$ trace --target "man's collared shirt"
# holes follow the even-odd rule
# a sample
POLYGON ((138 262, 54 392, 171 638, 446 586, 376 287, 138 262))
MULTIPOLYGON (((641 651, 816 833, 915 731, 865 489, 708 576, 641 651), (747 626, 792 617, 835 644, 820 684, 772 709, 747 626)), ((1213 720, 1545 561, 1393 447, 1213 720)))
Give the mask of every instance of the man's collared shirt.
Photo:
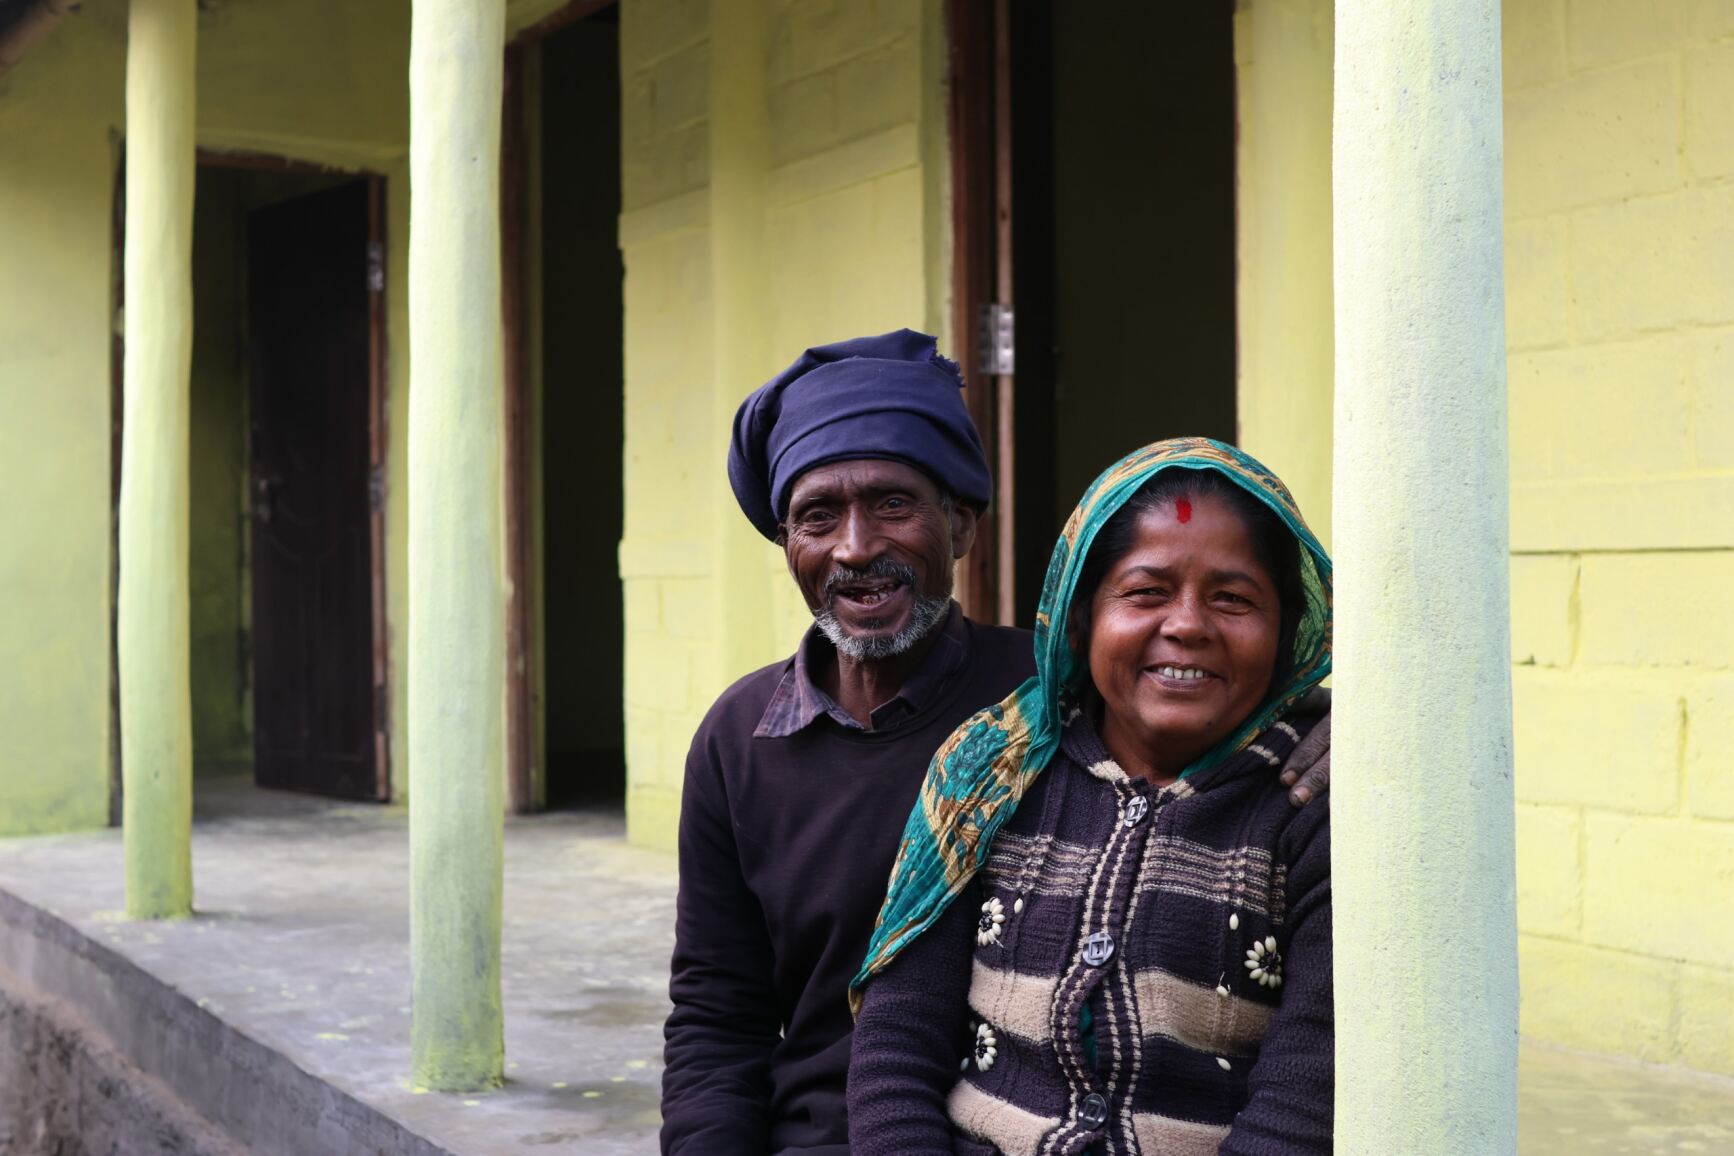
POLYGON ((665 1052, 662 1143, 669 1156, 756 1153, 790 1156, 848 1156, 845 1086, 853 1024, 846 991, 864 956, 904 831, 933 753, 972 713, 1001 700, 1034 670, 1030 633, 971 622, 954 609, 898 698, 904 714, 875 712, 872 731, 859 726, 814 689, 810 673, 823 674, 829 642, 804 640, 802 653, 749 674, 724 692, 701 722, 688 755, 679 822, 680 875, 665 1052))
MULTIPOLYGON (((776 687, 753 735, 759 738, 780 738, 793 735, 825 715, 842 727, 857 730, 867 730, 815 682, 812 673, 820 663, 836 662, 834 646, 816 625, 807 631, 788 669, 776 687)), ((934 696, 968 660, 967 629, 961 610, 954 601, 930 651, 894 697, 871 711, 872 730, 884 730, 921 713, 931 703, 934 696)))

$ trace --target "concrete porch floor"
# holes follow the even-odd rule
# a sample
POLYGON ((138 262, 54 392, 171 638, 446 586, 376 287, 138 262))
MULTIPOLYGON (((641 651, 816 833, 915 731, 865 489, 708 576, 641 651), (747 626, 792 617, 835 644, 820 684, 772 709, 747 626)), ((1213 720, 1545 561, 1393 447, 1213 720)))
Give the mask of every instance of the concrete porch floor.
MULTIPOLYGON (((130 961, 193 1005, 447 1152, 460 1155, 509 1152, 620 1155, 654 1152, 674 893, 673 859, 627 846, 618 813, 563 813, 507 822, 502 966, 508 1080, 502 1090, 466 1096, 419 1092, 410 1085, 406 813, 402 808, 337 802, 256 789, 248 780, 200 780, 195 805, 195 917, 186 921, 135 923, 126 921, 119 831, 0 842, 0 887, 130 961)), ((0 921, 0 936, 18 933, 0 921)))
MULTIPOLYGON (((119 832, 0 841, 0 888, 58 938, 81 941, 83 956, 136 971, 189 1017, 209 1016, 312 1077, 427 1143, 394 1143, 369 1150, 492 1153, 648 1154, 655 1152, 661 1040, 675 877, 670 857, 626 846, 617 814, 569 813, 510 820, 507 827, 504 948, 507 1084, 497 1091, 469 1096, 422 1093, 409 1084, 406 813, 398 808, 346 804, 258 790, 244 780, 199 783, 194 845, 198 914, 190 921, 132 924, 124 918, 119 832)), ((1521 1079, 1521 1150, 1527 1156, 1558 1153, 1734 1153, 1734 1081, 1526 1046, 1521 1079)), ((17 940, 29 933, 17 917, 0 920, 0 938, 17 940)), ((28 954, 20 943, 0 941, 0 965, 28 954)))

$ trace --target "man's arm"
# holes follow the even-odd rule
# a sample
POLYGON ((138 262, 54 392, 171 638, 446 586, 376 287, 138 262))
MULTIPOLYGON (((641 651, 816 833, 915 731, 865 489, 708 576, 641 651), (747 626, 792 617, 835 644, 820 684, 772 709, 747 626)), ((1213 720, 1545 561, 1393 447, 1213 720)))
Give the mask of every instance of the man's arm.
POLYGON ((662 1087, 662 1152, 668 1156, 706 1156, 715 1152, 766 1152, 769 1142, 769 1058, 782 1029, 772 981, 774 956, 761 906, 743 878, 726 794, 720 772, 701 732, 688 755, 679 832, 679 889, 670 988, 673 1009, 665 1025, 665 1068, 662 1087))

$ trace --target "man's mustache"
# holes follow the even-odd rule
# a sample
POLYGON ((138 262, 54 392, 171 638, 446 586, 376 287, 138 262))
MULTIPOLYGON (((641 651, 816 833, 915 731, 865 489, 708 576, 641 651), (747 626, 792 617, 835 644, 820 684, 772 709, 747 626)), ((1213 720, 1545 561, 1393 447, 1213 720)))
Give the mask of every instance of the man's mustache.
POLYGON ((865 567, 859 568, 837 565, 827 577, 822 592, 825 605, 829 607, 834 600, 837 589, 842 586, 863 581, 889 579, 898 581, 912 588, 916 586, 916 575, 912 568, 906 564, 881 556, 865 567))

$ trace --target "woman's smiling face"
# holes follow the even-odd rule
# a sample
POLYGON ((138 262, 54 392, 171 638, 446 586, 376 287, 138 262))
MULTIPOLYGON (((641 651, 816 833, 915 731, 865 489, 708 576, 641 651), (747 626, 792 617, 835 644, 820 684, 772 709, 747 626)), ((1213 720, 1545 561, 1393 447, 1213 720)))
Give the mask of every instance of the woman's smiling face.
POLYGON ((1105 706, 1101 738, 1129 774, 1168 782, 1200 755, 1233 733, 1267 696, 1273 676, 1283 621, 1277 583, 1257 554, 1251 532, 1236 510, 1218 496, 1202 495, 1165 502, 1141 513, 1136 521, 1131 547, 1109 567, 1089 606, 1088 668, 1105 706))

